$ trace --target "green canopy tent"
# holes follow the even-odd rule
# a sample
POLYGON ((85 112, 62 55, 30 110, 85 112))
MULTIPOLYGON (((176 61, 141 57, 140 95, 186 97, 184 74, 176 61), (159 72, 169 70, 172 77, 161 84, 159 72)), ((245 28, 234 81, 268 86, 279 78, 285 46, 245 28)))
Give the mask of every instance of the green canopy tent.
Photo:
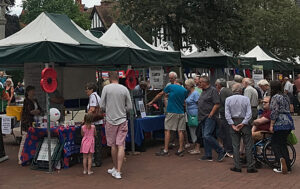
POLYGON ((278 71, 283 70, 287 70, 291 71, 295 68, 294 67, 293 63, 286 61, 282 60, 277 57, 272 53, 269 51, 258 46, 257 46, 254 48, 246 54, 242 56, 248 58, 256 58, 257 61, 253 64, 259 65, 263 65, 264 70, 276 70, 278 71))
POLYGON ((182 54, 181 59, 183 67, 188 68, 239 68, 244 69, 249 68, 249 67, 255 60, 255 58, 234 57, 229 53, 225 52, 222 50, 219 52, 214 51, 212 48, 208 48, 204 51, 198 52, 193 52, 192 54, 186 55, 182 54))
MULTIPOLYGON (((137 48, 124 44, 119 40, 103 40, 102 37, 112 35, 111 31, 114 31, 114 25, 109 29, 106 34, 99 39, 95 37, 90 33, 85 31, 77 25, 65 15, 48 13, 45 12, 40 14, 37 18, 24 28, 13 35, 0 41, 0 65, 13 66, 23 66, 24 63, 38 63, 42 62, 46 63, 51 62, 60 63, 68 66, 88 66, 117 67, 130 65, 134 67, 165 66, 180 65, 180 52, 169 52, 162 50, 150 48, 146 48, 147 44, 137 33, 128 26, 124 26, 123 30, 127 32, 131 37, 136 37, 136 41, 141 44, 144 42, 144 48, 137 48)), ((120 38, 117 36, 112 36, 116 39, 120 38)))
POLYGON ((180 66, 181 62, 180 61, 180 52, 162 48, 156 47, 148 43, 135 31, 129 26, 113 23, 112 25, 100 38, 103 42, 110 43, 124 47, 130 48, 130 60, 133 65, 139 65, 139 67, 160 66, 180 66))
POLYGON ((46 63, 51 62, 76 65, 85 65, 87 64, 94 65, 129 64, 129 55, 127 48, 123 48, 106 43, 97 41, 95 37, 85 31, 77 25, 65 15, 48 13, 45 12, 40 14, 37 18, 24 28, 13 35, 0 41, 0 65, 12 66, 14 65, 21 66, 25 63, 45 62, 46 63))

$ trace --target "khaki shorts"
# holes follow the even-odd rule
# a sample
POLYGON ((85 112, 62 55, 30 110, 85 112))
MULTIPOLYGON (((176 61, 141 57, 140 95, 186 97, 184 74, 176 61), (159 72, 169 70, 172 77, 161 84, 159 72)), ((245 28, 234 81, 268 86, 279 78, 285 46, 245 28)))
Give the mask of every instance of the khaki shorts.
POLYGON ((185 115, 185 114, 168 113, 167 114, 165 118, 165 130, 180 131, 184 131, 186 130, 185 115))

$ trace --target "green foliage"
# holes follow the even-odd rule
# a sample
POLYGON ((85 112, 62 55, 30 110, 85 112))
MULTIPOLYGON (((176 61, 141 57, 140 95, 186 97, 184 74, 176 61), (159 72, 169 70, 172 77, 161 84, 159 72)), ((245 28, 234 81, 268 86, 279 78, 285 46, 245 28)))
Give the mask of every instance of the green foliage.
POLYGON ((217 51, 221 49, 233 52, 236 55, 242 52, 247 52, 257 45, 270 50, 282 58, 291 58, 300 55, 300 15, 300 9, 293 0, 200 0, 119 0, 120 6, 120 21, 125 24, 129 24, 148 41, 151 42, 151 36, 157 35, 157 31, 163 26, 167 26, 170 30, 172 39, 177 50, 181 48, 181 40, 184 39, 198 45, 202 49, 209 47, 213 47, 217 51), (182 25, 186 30, 186 34, 184 36, 180 33, 182 25))
POLYGON ((81 12, 80 13, 79 5, 72 0, 24 0, 23 3, 23 8, 25 12, 25 14, 21 16, 21 21, 27 24, 34 20, 40 13, 45 12, 62 14, 66 14, 68 16, 77 24, 81 27, 85 29, 89 29, 90 28, 90 24, 89 15, 85 13, 81 12))

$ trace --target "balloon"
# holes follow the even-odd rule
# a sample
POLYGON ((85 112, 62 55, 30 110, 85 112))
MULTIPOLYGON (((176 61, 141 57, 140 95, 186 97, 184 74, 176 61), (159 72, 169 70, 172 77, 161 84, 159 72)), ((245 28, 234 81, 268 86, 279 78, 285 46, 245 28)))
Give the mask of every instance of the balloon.
POLYGON ((56 108, 51 108, 50 111, 50 121, 55 122, 59 120, 61 115, 59 110, 56 108))

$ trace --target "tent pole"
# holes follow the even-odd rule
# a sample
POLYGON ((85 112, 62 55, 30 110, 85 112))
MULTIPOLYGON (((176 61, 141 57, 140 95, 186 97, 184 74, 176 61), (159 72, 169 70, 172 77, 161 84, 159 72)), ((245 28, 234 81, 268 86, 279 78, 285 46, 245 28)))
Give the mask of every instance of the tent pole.
MULTIPOLYGON (((51 138, 50 121, 50 108, 49 95, 50 94, 46 93, 46 101, 47 117, 47 133, 48 137, 47 135, 48 143, 48 159, 49 165, 48 163, 49 167, 48 165, 49 170, 48 170, 50 174, 52 172, 52 168, 51 164, 52 166, 51 153, 51 138)), ((45 65, 45 68, 48 68, 49 66, 49 65, 47 62, 45 65)))
POLYGON ((272 80, 274 80, 274 70, 272 68, 272 80))
MULTIPOLYGON (((147 101, 147 95, 148 81, 146 79, 146 70, 147 69, 143 68, 143 79, 147 84, 147 89, 146 87, 144 96, 145 102, 145 104, 149 103, 147 101)), ((146 105, 146 114, 148 112, 147 109, 148 109, 146 105)))
POLYGON ((181 81, 183 79, 182 68, 183 67, 179 67, 179 74, 181 81))
MULTIPOLYGON (((132 106, 133 108, 130 112, 130 123, 131 139, 131 149, 133 154, 135 154, 135 147, 134 132, 134 109, 135 105, 134 102, 133 94, 132 90, 130 90, 130 94, 132 102, 132 106)), ((127 69, 131 69, 131 65, 128 65, 127 69)))

